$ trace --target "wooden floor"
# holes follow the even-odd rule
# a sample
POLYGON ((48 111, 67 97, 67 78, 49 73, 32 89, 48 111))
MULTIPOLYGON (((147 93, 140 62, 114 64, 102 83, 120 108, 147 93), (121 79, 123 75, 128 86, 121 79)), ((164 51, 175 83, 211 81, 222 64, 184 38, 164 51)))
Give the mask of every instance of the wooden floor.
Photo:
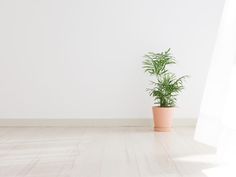
POLYGON ((161 133, 153 132, 151 128, 136 127, 106 128, 86 128, 32 127, 6 127, 0 129, 0 177, 207 177, 201 170, 209 169, 215 167, 214 160, 214 149, 199 143, 193 140, 194 128, 176 128, 170 133, 161 133))

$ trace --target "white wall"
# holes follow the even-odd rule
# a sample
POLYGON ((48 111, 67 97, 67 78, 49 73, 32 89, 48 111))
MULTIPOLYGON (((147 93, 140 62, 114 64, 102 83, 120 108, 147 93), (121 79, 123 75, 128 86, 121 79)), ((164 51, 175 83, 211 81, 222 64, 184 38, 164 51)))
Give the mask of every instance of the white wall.
POLYGON ((197 117, 205 79, 224 0, 20 0, 0 0, 0 118, 147 118, 151 117, 152 100, 145 91, 149 78, 143 73, 142 66, 143 54, 149 51, 161 51, 171 47, 178 62, 176 70, 178 74, 187 74, 191 75, 184 93, 180 96, 176 118, 193 118, 197 117))

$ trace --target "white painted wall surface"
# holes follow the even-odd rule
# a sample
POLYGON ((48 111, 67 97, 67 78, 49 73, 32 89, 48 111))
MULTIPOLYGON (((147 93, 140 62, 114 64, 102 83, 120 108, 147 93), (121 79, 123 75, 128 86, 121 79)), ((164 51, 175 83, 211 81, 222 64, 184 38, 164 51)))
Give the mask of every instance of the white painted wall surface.
POLYGON ((187 83, 187 87, 184 93, 179 97, 178 108, 176 112, 176 118, 197 118, 206 76, 224 0, 20 0, 0 0, 0 118, 130 118, 151 118, 151 112, 152 100, 145 91, 149 77, 143 73, 142 66, 143 54, 149 51, 161 51, 171 47, 178 62, 175 71, 179 74, 189 74, 191 77, 187 83))

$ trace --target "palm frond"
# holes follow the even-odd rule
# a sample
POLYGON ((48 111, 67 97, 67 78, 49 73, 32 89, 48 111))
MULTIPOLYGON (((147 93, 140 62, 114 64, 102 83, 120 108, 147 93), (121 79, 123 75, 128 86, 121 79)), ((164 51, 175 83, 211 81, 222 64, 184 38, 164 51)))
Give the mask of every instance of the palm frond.
POLYGON ((184 89, 184 83, 183 81, 188 77, 187 75, 177 78, 176 75, 168 71, 167 66, 171 64, 175 64, 176 62, 174 58, 171 54, 170 51, 172 49, 169 49, 164 52, 160 53, 149 52, 145 55, 144 56, 145 59, 143 63, 143 67, 145 72, 150 74, 151 75, 155 76, 156 80, 155 81, 151 81, 152 86, 153 84, 153 89, 146 89, 149 93, 154 99, 155 103, 158 104, 163 107, 175 106, 177 99, 178 94, 184 89))

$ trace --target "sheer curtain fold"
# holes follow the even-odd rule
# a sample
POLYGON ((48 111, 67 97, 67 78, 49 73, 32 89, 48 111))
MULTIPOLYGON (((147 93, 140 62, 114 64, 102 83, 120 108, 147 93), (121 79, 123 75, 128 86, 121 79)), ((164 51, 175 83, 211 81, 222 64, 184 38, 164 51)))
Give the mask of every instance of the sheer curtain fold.
POLYGON ((236 76, 235 74, 236 38, 236 0, 226 0, 219 29, 218 34, 207 79, 206 86, 202 102, 198 123, 195 135, 196 139, 207 144, 217 146, 220 136, 221 132, 226 126, 232 127, 231 125, 236 123, 236 93, 235 95, 236 90, 232 89, 235 85, 236 76), (233 99, 235 102, 232 102, 233 99))
POLYGON ((226 0, 221 20, 217 38, 208 75, 207 77, 206 86, 203 98, 199 117, 195 135, 196 140, 216 147, 220 163, 221 162, 225 162, 233 164, 236 157, 236 0, 226 0))

